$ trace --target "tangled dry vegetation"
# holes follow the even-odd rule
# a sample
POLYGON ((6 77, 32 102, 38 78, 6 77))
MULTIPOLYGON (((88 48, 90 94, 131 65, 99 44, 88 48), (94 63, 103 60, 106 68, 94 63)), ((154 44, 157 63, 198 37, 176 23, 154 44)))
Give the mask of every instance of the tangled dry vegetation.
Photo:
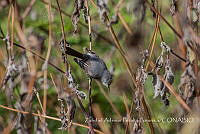
POLYGON ((0 78, 1 82, 0 89, 0 133, 10 133, 25 134, 34 133, 38 134, 45 133, 93 134, 97 133, 104 134, 141 134, 145 133, 156 134, 172 133, 189 134, 200 134, 200 97, 200 73, 199 69, 200 49, 199 24, 200 16, 200 0, 171 0, 167 1, 151 0, 40 0, 0 0, 0 78))

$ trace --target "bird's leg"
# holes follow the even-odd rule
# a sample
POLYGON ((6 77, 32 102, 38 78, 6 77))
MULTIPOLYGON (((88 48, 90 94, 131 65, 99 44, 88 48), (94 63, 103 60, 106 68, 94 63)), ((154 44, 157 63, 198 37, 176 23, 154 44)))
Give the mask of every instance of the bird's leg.
POLYGON ((87 65, 83 60, 75 58, 74 57, 74 61, 83 69, 85 69, 85 67, 88 67, 88 63, 87 65))
POLYGON ((89 96, 88 94, 89 98, 89 114, 92 118, 92 103, 91 92, 92 94, 91 88, 92 82, 92 78, 89 78, 89 91, 88 92, 89 96))

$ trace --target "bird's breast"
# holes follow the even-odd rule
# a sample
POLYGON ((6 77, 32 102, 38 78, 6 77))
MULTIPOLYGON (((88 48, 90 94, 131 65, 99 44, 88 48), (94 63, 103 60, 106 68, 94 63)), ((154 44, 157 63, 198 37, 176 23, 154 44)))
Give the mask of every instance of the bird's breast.
POLYGON ((87 62, 88 66, 86 68, 86 73, 91 77, 96 79, 100 79, 102 77, 103 73, 103 72, 105 69, 106 68, 104 63, 101 62, 101 60, 97 60, 96 59, 92 60, 88 60, 87 62))

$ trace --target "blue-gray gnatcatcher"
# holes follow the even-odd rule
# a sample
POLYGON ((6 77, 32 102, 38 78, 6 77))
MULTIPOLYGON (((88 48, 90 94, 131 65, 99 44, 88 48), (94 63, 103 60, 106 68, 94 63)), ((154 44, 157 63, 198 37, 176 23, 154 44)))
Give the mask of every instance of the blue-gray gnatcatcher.
POLYGON ((83 54, 69 47, 66 47, 66 51, 65 54, 70 55, 76 57, 74 60, 86 73, 90 78, 93 78, 99 80, 104 85, 108 88, 109 88, 112 81, 112 75, 108 69, 104 61, 98 56, 93 52, 89 50, 88 49, 86 54, 83 54))

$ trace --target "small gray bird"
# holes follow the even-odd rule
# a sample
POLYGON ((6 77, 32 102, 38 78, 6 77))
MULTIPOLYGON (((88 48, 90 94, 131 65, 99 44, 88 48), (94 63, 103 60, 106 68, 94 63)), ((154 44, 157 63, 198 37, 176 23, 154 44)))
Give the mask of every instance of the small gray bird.
POLYGON ((69 47, 66 47, 66 51, 65 54, 70 55, 76 57, 74 60, 86 73, 90 78, 93 78, 99 80, 104 85, 108 88, 110 87, 112 80, 112 75, 109 70, 108 70, 106 65, 102 59, 93 52, 89 50, 88 49, 86 54, 83 54, 69 47))

